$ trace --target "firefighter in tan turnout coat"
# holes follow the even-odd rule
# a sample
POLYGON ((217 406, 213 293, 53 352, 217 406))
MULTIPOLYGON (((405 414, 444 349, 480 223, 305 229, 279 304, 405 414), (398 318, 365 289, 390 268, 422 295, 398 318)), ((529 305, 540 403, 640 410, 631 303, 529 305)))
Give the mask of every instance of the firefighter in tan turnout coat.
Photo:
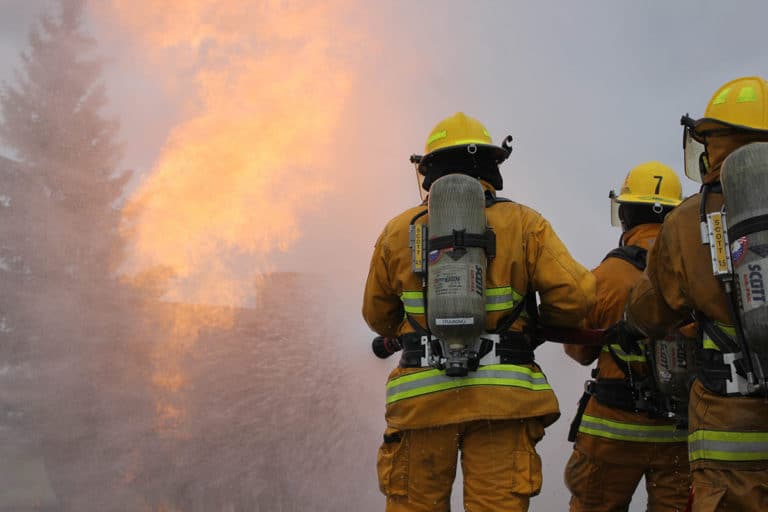
MULTIPOLYGON (((764 230, 764 216, 757 215, 749 227, 741 222, 741 234, 727 219, 731 246, 720 247, 735 267, 743 260, 755 262, 753 275, 737 288, 743 294, 737 301, 727 294, 729 287, 739 283, 716 278, 710 247, 717 247, 723 233, 717 229, 725 198, 731 202, 729 209, 740 208, 750 192, 742 190, 741 195, 729 196, 725 177, 742 169, 732 170, 726 158, 762 145, 753 142, 768 141, 768 83, 761 77, 745 77, 728 82, 714 93, 701 119, 682 118, 685 129, 686 175, 704 183, 701 193, 688 198, 668 216, 650 253, 645 277, 631 293, 626 312, 626 323, 619 324, 619 338, 661 335, 694 313, 700 325, 698 375, 691 391, 689 413, 689 456, 692 472, 694 495, 693 510, 697 512, 726 510, 751 511, 768 510, 768 406, 764 384, 753 379, 761 373, 756 363, 750 368, 750 356, 764 352, 766 329, 751 335, 739 321, 741 307, 757 307, 752 300, 762 297, 765 305, 763 279, 760 267, 765 264, 765 245, 749 244, 755 230, 764 230)), ((762 160, 760 173, 766 172, 768 162, 762 160)), ((768 197, 768 190, 757 190, 759 197, 768 197)), ((713 261, 718 267, 727 259, 718 257, 713 261)))
MULTIPOLYGON (((575 440, 574 451, 566 467, 565 481, 572 494, 570 508, 572 512, 608 512, 627 509, 638 484, 644 476, 648 498, 648 510, 653 512, 683 510, 687 502, 690 482, 688 463, 685 426, 661 417, 662 411, 654 410, 652 401, 639 402, 637 388, 649 379, 649 366, 644 354, 627 353, 617 343, 600 347, 577 345, 565 345, 566 353, 581 364, 588 365, 598 360, 592 372, 594 380, 589 381, 571 430, 571 440, 575 440)), ((597 302, 588 317, 588 327, 597 329, 610 327, 621 319, 628 294, 642 276, 646 263, 646 254, 656 238, 665 215, 680 203, 682 190, 679 179, 673 170, 660 162, 653 161, 640 164, 627 174, 618 197, 611 190, 612 224, 622 229, 619 247, 609 252, 599 266, 593 270, 597 285, 597 302)))
POLYGON ((494 145, 483 124, 459 112, 437 124, 431 132, 418 167, 425 191, 442 176, 460 173, 478 179, 484 191, 486 221, 495 234, 495 254, 489 261, 485 278, 485 331, 498 335, 493 357, 463 376, 449 376, 444 369, 433 368, 424 362, 425 347, 420 341, 427 330, 425 288, 421 278, 414 273, 408 226, 428 223, 427 202, 407 210, 389 221, 376 242, 365 288, 362 312, 367 324, 378 334, 396 340, 404 348, 399 366, 390 373, 386 388, 386 428, 378 456, 379 486, 387 498, 386 511, 448 511, 459 454, 464 478, 464 499, 466 511, 527 511, 530 497, 539 493, 542 484, 541 461, 535 447, 544 434, 544 429, 560 416, 557 400, 541 368, 534 361, 534 342, 526 327, 536 305, 525 301, 534 292, 540 293, 540 318, 551 326, 579 326, 594 302, 594 277, 571 257, 547 221, 538 213, 521 204, 499 198, 495 191, 503 187, 498 165, 508 156, 511 147, 494 145))

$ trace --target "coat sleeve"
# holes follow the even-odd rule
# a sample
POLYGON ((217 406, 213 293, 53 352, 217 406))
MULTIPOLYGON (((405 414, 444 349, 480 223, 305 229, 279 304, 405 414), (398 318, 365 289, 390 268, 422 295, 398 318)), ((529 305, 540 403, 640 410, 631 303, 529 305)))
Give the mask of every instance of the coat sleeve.
POLYGON ((539 216, 527 238, 526 256, 527 260, 527 267, 531 269, 529 277, 533 290, 538 292, 540 297, 540 319, 543 324, 555 326, 572 327, 583 326, 586 317, 594 305, 595 299, 595 278, 591 273, 574 259, 546 220, 539 216))
POLYGON ((402 303, 392 284, 388 270, 389 252, 386 245, 386 227, 382 234, 376 242, 365 287, 363 300, 362 313, 364 319, 371 329, 380 335, 390 337, 396 336, 398 327, 404 316, 404 311, 402 303))
MULTIPOLYGON (((605 328, 607 324, 606 319, 610 314, 611 306, 605 290, 606 283, 604 279, 602 268, 598 267, 592 271, 592 275, 595 276, 595 304, 589 311, 584 327, 588 329, 600 329, 605 328)), ((591 345, 577 345, 563 345, 566 354, 575 361, 586 366, 592 364, 600 355, 602 348, 591 345)))
POLYGON ((678 242, 679 238, 674 231, 674 226, 665 223, 648 255, 648 264, 643 277, 630 293, 626 308, 626 318, 629 323, 650 337, 662 337, 690 316, 691 308, 686 287, 687 277, 683 263, 681 248, 678 242))

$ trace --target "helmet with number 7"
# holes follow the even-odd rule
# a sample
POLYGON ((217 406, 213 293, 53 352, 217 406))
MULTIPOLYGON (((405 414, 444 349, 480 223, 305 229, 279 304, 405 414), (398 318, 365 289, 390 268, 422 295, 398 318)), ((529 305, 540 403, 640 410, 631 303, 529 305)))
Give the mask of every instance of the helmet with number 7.
POLYGON ((611 224, 617 227, 622 226, 618 208, 621 204, 634 205, 649 205, 652 211, 660 215, 664 211, 676 206, 682 201, 682 188, 681 183, 675 171, 668 166, 658 161, 649 161, 635 167, 626 175, 618 196, 612 189, 609 194, 611 201, 611 224))

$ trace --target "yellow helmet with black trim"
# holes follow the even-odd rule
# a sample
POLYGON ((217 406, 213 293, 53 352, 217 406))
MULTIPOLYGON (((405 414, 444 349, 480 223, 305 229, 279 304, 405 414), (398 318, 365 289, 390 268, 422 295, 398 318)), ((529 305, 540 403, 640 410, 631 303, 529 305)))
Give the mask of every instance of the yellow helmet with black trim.
POLYGON ((638 165, 629 171, 624 180, 618 196, 612 189, 609 194, 611 201, 611 224, 617 227, 622 225, 618 214, 618 205, 623 204, 651 205, 659 214, 663 209, 679 205, 682 200, 682 186, 680 180, 674 170, 668 166, 658 161, 650 161, 638 165))
POLYGON ((681 118, 681 123, 684 127, 683 142, 685 173, 690 179, 699 182, 719 179, 719 172, 711 172, 722 160, 727 153, 751 140, 768 140, 768 82, 761 77, 752 76, 734 79, 721 86, 712 96, 707 105, 704 116, 699 119, 692 119, 687 114, 681 118), (709 146, 716 137, 731 139, 717 154, 711 154, 709 146))
POLYGON ((502 146, 495 145, 485 126, 479 121, 461 112, 457 113, 440 121, 430 132, 426 142, 424 156, 414 156, 418 172, 425 177, 421 186, 428 191, 432 181, 442 175, 455 172, 466 174, 487 181, 496 189, 501 189, 503 183, 497 166, 511 154, 511 148, 508 144, 512 137, 507 138, 502 146))
POLYGON ((486 146, 493 150, 502 151, 498 146, 493 146, 492 139, 485 126, 479 121, 460 112, 459 112, 441 121, 433 128, 428 137, 425 146, 425 157, 429 156, 432 152, 454 147, 459 146, 475 145, 486 146))
POLYGON ((759 76, 736 78, 723 85, 715 92, 707 105, 704 116, 693 123, 693 136, 701 142, 708 133, 723 129, 732 129, 752 131, 768 131, 768 82, 759 76))

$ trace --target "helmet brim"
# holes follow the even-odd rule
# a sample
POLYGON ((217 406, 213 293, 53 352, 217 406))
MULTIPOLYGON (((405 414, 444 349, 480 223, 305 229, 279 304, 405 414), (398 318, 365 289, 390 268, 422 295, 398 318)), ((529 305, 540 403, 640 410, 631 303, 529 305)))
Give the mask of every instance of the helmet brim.
POLYGON ((731 131, 736 131, 756 133, 768 133, 768 131, 747 126, 728 123, 714 118, 702 118, 694 121, 692 128, 692 137, 699 142, 704 143, 705 137, 720 134, 726 134, 731 131))
POLYGON ((478 156, 484 157, 487 156, 492 157, 496 164, 499 164, 506 160, 510 153, 503 148, 495 145, 472 143, 473 144, 460 145, 443 148, 433 151, 423 156, 419 164, 419 171, 422 172, 432 162, 436 160, 444 159, 448 160, 455 156, 463 156, 470 151, 467 149, 470 145, 476 147, 478 156))
POLYGON ((417 168, 419 173, 425 176, 423 186, 427 191, 434 180, 446 174, 457 173, 465 174, 486 181, 497 190, 501 190, 503 186, 503 181, 499 168, 499 163, 504 161, 510 153, 497 146, 482 144, 474 144, 475 148, 471 149, 469 144, 436 150, 422 157, 417 168))
POLYGON ((616 202, 620 204, 627 204, 650 205, 658 204, 662 206, 670 206, 674 207, 679 205, 683 201, 666 198, 660 196, 650 195, 621 194, 616 198, 616 202))

